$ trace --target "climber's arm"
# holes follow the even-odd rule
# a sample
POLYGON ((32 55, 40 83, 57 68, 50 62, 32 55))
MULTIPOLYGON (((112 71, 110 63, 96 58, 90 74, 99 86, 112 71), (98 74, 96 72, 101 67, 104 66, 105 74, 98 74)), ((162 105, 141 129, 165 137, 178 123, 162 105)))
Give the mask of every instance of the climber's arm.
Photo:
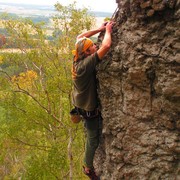
POLYGON ((102 59, 108 51, 110 49, 111 43, 111 37, 112 27, 114 23, 115 22, 109 22, 108 24, 107 22, 106 29, 106 33, 105 31, 104 39, 103 39, 101 47, 99 48, 97 52, 99 59, 102 59))
POLYGON ((81 34, 77 36, 77 40, 81 38, 86 37, 88 38, 96 34, 105 30, 106 28, 106 26, 107 22, 103 23, 100 27, 96 29, 90 30, 81 34))

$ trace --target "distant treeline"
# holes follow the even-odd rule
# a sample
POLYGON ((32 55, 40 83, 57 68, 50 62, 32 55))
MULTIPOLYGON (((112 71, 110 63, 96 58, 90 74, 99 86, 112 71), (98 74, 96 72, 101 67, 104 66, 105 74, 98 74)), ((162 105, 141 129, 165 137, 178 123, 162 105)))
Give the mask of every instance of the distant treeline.
MULTIPOLYGON (((2 16, 1 19, 2 20, 8 20, 10 18, 16 20, 18 20, 20 18, 24 18, 32 20, 34 23, 42 22, 46 22, 44 23, 47 24, 50 22, 50 18, 52 17, 47 17, 39 15, 26 17, 18 16, 17 14, 13 13, 7 13, 8 16, 3 16, 5 17, 2 16)), ((0 11, 0 16, 3 15, 5 13, 1 13, 0 11)))

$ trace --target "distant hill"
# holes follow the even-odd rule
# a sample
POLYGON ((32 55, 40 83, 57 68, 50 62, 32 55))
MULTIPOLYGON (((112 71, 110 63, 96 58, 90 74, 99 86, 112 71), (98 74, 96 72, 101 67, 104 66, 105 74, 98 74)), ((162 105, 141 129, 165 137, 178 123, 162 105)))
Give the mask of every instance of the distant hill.
MULTIPOLYGON (((5 12, 9 14, 15 14, 24 17, 39 16, 43 16, 50 17, 54 14, 56 13, 55 8, 52 6, 42 5, 22 4, 8 3, 4 3, 0 2, 0 13, 4 13, 5 12)), ((112 13, 106 12, 94 11, 90 11, 88 12, 96 17, 111 17, 112 15, 112 13)))

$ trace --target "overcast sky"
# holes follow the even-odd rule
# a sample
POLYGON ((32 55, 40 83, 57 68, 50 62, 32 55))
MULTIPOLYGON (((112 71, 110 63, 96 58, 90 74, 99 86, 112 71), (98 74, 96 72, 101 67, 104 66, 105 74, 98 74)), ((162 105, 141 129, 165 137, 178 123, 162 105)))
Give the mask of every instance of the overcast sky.
MULTIPOLYGON (((98 11, 112 12, 113 13, 117 7, 116 0, 76 0, 78 7, 86 7, 91 10, 98 11)), ((74 2, 74 0, 0 0, 0 2, 9 3, 27 4, 45 5, 52 5, 52 6, 57 2, 62 3, 60 4, 66 5, 70 3, 74 2)))

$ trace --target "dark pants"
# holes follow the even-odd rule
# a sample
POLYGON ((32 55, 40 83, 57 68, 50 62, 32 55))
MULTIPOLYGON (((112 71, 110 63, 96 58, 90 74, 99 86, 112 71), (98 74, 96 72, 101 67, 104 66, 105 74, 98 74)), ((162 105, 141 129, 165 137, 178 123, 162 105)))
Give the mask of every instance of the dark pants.
POLYGON ((102 132, 102 118, 100 114, 98 116, 91 119, 85 119, 84 124, 85 127, 87 131, 86 144, 85 152, 84 161, 85 166, 89 168, 93 168, 93 161, 95 153, 96 150, 99 144, 100 137, 102 132))

